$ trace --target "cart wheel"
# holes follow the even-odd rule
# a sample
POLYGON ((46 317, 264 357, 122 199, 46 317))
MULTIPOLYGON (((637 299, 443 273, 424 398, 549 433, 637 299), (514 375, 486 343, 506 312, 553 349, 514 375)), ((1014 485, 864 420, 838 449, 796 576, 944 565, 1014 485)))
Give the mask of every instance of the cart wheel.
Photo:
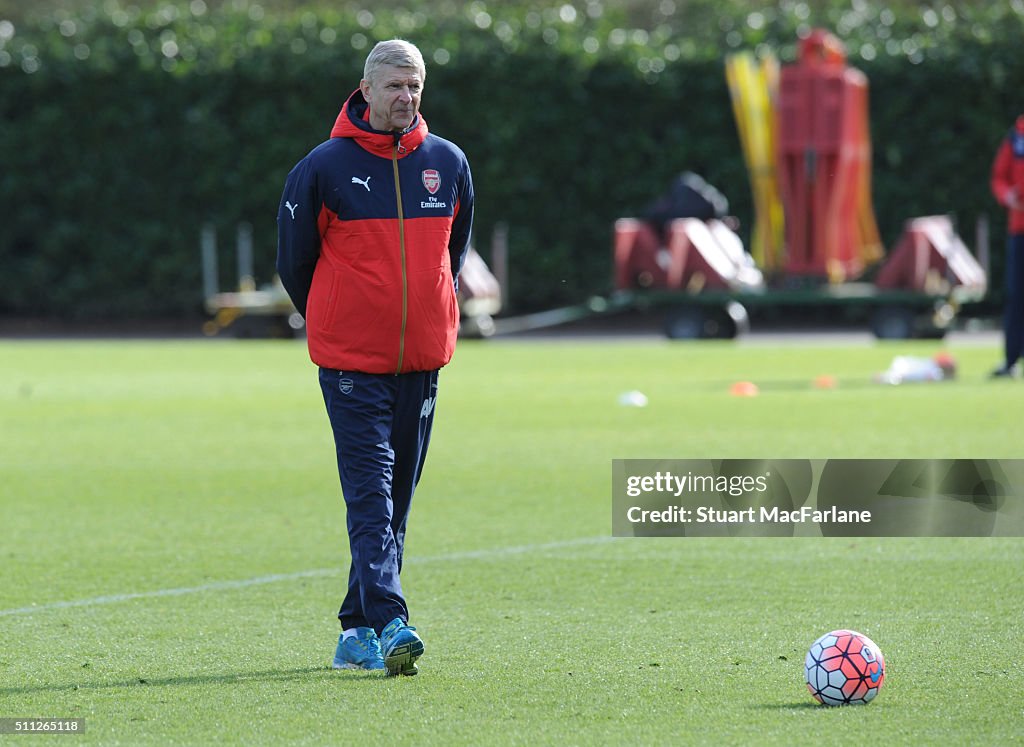
POLYGON ((704 332, 706 319, 704 309, 697 306, 683 306, 670 311, 665 323, 665 334, 670 339, 688 340, 701 339, 705 336, 704 332))
POLYGON ((885 340, 908 339, 914 337, 914 326, 915 316, 913 311, 909 308, 896 306, 883 306, 873 313, 871 324, 872 331, 876 338, 885 340))
POLYGON ((721 310, 727 318, 723 328, 729 331, 729 334, 722 336, 731 339, 750 333, 750 323, 748 314, 746 308, 741 304, 735 301, 731 301, 721 310))
POLYGON ((730 302, 723 307, 690 305, 683 305, 670 312, 665 322, 665 333, 668 338, 688 340, 699 339, 732 339, 749 331, 749 319, 745 308, 737 302, 730 302))
POLYGON ((469 338, 480 339, 491 337, 495 333, 496 327, 493 319, 489 314, 483 313, 472 316, 462 318, 458 335, 469 338))

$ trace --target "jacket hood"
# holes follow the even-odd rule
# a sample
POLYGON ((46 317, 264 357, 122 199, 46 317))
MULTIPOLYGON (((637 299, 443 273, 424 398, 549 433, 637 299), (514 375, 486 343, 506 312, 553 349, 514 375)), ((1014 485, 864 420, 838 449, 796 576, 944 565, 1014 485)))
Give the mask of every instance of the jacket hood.
POLYGON ((369 105, 358 88, 345 101, 330 134, 331 138, 345 137, 354 139, 364 149, 379 156, 390 158, 393 146, 397 139, 399 146, 398 158, 404 157, 418 148, 426 138, 428 133, 427 124, 422 114, 418 114, 409 128, 401 133, 390 132, 373 129, 369 122, 369 105))

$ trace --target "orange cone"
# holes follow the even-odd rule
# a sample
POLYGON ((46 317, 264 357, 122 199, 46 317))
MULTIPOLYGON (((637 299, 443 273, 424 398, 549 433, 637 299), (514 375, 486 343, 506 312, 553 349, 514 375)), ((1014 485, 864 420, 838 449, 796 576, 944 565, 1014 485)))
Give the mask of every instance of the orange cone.
POLYGON ((835 389, 838 385, 838 381, 834 376, 828 375, 821 375, 813 379, 812 386, 817 389, 835 389))
POLYGON ((731 396, 752 397, 759 395, 759 389, 754 383, 747 381, 740 381, 733 384, 730 389, 731 396))

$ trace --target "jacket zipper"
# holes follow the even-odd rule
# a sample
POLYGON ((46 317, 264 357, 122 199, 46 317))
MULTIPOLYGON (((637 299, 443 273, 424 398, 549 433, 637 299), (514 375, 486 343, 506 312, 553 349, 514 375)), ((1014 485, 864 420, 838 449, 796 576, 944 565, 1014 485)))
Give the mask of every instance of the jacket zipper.
POLYGON ((395 374, 400 375, 403 363, 408 310, 408 292, 406 258, 406 250, 404 236, 404 218, 400 185, 398 161, 398 142, 393 143, 392 157, 393 171, 396 193, 402 282, 402 317, 398 359, 395 374))

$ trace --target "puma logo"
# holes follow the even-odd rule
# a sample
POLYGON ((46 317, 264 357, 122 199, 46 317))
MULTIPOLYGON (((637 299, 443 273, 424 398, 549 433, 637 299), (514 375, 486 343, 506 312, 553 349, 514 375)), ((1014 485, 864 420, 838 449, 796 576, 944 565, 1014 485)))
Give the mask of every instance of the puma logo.
POLYGON ((290 201, 286 201, 285 206, 290 211, 293 221, 295 217, 295 211, 299 204, 291 205, 290 201))
POLYGON ((360 179, 354 176, 351 179, 351 183, 356 184, 356 183, 360 184, 365 187, 368 192, 370 191, 369 182, 372 177, 368 176, 365 180, 360 179))

